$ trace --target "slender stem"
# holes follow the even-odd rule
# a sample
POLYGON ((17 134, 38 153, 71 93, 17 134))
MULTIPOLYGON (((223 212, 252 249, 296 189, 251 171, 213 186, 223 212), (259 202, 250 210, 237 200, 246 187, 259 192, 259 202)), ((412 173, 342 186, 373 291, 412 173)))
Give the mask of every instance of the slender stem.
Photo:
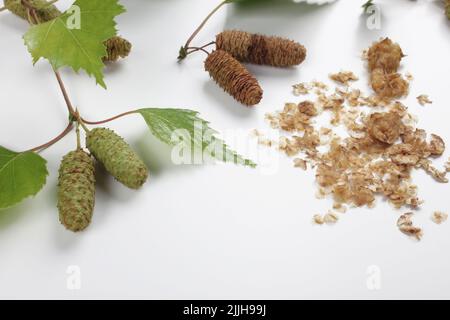
POLYGON ((191 54, 199 51, 203 51, 204 53, 208 55, 210 54, 205 48, 216 43, 217 42, 213 41, 203 46, 199 47, 189 47, 185 48, 186 52, 185 57, 186 57, 191 54))
POLYGON ((206 44, 199 48, 205 48, 216 43, 215 41, 211 41, 210 43, 206 44))
POLYGON ((78 115, 77 123, 81 126, 86 133, 90 132, 90 131, 86 126, 84 123, 84 122, 80 116, 78 115))
POLYGON ((77 122, 76 129, 77 145, 77 150, 80 150, 81 148, 80 130, 79 128, 80 126, 80 122, 77 122))
MULTIPOLYGON (((54 70, 54 73, 63 96, 69 113, 77 122, 76 130, 77 132, 77 148, 80 149, 81 147, 79 127, 81 126, 86 132, 90 132, 89 131, 85 124, 89 124, 93 125, 106 123, 125 116, 131 114, 137 113, 139 110, 134 110, 123 113, 118 115, 111 118, 100 121, 88 121, 83 119, 80 115, 78 111, 74 108, 72 104, 65 86, 61 76, 58 70, 54 70)), ((68 127, 59 135, 53 139, 49 142, 43 145, 29 150, 30 151, 36 151, 45 149, 57 142, 65 136, 72 130, 73 126, 72 120, 68 127)), ((30 24, 39 24, 40 22, 38 17, 36 13, 36 9, 30 4, 28 0, 21 0, 23 4, 28 10, 28 19, 30 24)), ((52 0, 47 4, 49 5, 53 4, 59 0, 52 0)))
POLYGON ((40 24, 40 21, 38 16, 37 16, 35 8, 27 1, 29 0, 21 0, 22 5, 27 9, 27 16, 28 20, 31 25, 38 24, 40 24))
POLYGON ((203 48, 190 47, 187 49, 191 49, 192 50, 187 52, 186 56, 199 51, 202 51, 207 55, 211 54, 206 50, 203 48))
POLYGON ((26 151, 24 152, 33 152, 42 151, 53 145, 59 141, 67 135, 73 128, 73 124, 74 123, 70 122, 63 132, 62 132, 57 136, 48 142, 46 143, 26 151))
POLYGON ((54 70, 54 73, 57 79, 60 88, 64 98, 68 110, 70 115, 74 117, 79 124, 86 131, 84 132, 89 132, 90 130, 85 126, 84 122, 79 113, 73 106, 70 99, 60 74, 57 70, 54 70))
POLYGON ((200 25, 189 38, 186 43, 184 47, 187 48, 188 48, 193 39, 194 39, 201 30, 212 16, 218 11, 221 7, 230 2, 230 0, 225 0, 219 4, 203 21, 200 25))
POLYGON ((139 112, 139 110, 133 110, 131 111, 125 112, 110 118, 104 120, 98 121, 89 121, 85 119, 81 118, 82 122, 86 123, 84 124, 94 125, 98 125, 113 121, 120 118, 128 115, 135 114, 139 112))
POLYGON ((62 80, 60 73, 56 70, 54 70, 54 73, 56 77, 60 88, 62 93, 68 110, 71 115, 78 119, 79 117, 78 113, 75 110, 71 102, 68 94, 63 81, 62 80))

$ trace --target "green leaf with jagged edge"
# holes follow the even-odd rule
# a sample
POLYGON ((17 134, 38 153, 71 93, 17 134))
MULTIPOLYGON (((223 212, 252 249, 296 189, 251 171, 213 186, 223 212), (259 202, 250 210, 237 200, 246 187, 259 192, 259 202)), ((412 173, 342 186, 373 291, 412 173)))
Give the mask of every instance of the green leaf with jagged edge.
POLYGON ((48 173, 46 166, 46 160, 33 152, 26 152, 20 153, 14 152, 0 146, 0 209, 11 207, 27 197, 36 195, 41 190, 45 184, 48 173))
POLYGON ((35 63, 41 58, 47 58, 55 70, 65 66, 69 66, 76 72, 83 68, 89 76, 94 76, 97 83, 106 88, 103 72, 104 64, 102 59, 107 53, 104 41, 116 35, 117 32, 114 18, 125 11, 125 8, 119 4, 118 0, 76 0, 70 9, 65 12, 59 17, 53 20, 38 25, 32 26, 24 36, 25 44, 33 58, 33 63, 35 63))
POLYGON ((177 142, 173 140, 173 134, 179 130, 184 132, 182 141, 186 143, 195 150, 199 150, 206 153, 213 158, 220 161, 233 163, 251 167, 257 167, 254 162, 241 156, 227 146, 224 141, 216 137, 217 132, 209 127, 209 123, 199 117, 199 113, 195 111, 186 109, 173 109, 151 108, 137 110, 145 120, 150 130, 154 136, 163 142, 169 145, 177 145, 177 142))

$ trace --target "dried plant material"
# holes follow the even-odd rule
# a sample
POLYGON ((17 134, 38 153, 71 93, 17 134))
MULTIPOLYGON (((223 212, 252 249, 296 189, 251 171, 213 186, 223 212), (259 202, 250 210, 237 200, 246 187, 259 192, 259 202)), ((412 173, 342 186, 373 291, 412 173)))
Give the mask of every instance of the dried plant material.
POLYGON ((209 54, 205 62, 205 69, 221 88, 232 96, 241 103, 248 106, 252 106, 258 104, 261 100, 263 95, 263 91, 255 77, 239 62, 229 54, 222 50, 217 50, 209 54))
POLYGON ((280 128, 279 121, 277 115, 272 114, 268 113, 266 113, 265 116, 265 120, 270 124, 271 128, 276 129, 280 128))
POLYGON ((402 165, 412 166, 416 165, 419 161, 420 157, 415 151, 413 145, 409 144, 400 143, 389 147, 386 151, 386 155, 390 157, 390 158, 395 164, 402 165))
POLYGON ((328 213, 324 215, 323 219, 324 223, 329 224, 333 224, 337 223, 339 219, 338 215, 332 212, 328 212, 328 213))
POLYGON ((336 203, 333 205, 333 209, 338 212, 341 213, 346 213, 347 211, 347 207, 341 203, 336 203))
POLYGON ((126 58, 129 54, 131 51, 132 45, 130 42, 123 38, 118 36, 115 36, 105 41, 106 51, 107 49, 107 55, 103 59, 104 62, 114 62, 118 60, 120 58, 126 58))
POLYGON ((409 212, 402 215, 400 217, 397 222, 397 225, 400 231, 409 236, 412 237, 417 238, 415 239, 420 240, 423 235, 422 231, 420 228, 413 226, 413 223, 411 219, 413 214, 413 213, 409 212))
POLYGON ((296 96, 309 94, 309 90, 311 89, 307 84, 303 83, 301 83, 293 85, 293 92, 296 96))
POLYGON ((298 104, 298 110, 299 112, 304 114, 309 117, 313 117, 318 115, 318 111, 313 102, 309 101, 304 101, 298 104))
MULTIPOLYGON (((396 208, 419 208, 424 201, 418 197, 418 188, 412 181, 412 171, 422 167, 439 182, 447 183, 446 172, 441 172, 432 166, 431 159, 441 156, 445 151, 445 144, 442 138, 434 134, 428 135, 426 131, 417 127, 418 118, 409 113, 407 107, 399 101, 394 101, 378 95, 364 95, 361 90, 348 87, 337 86, 332 94, 327 94, 328 86, 320 81, 311 81, 310 88, 316 89, 313 93, 317 99, 303 101, 298 104, 288 102, 282 111, 266 117, 273 128, 284 130, 288 135, 280 138, 279 149, 289 156, 295 157, 293 166, 314 169, 318 187, 316 198, 320 199, 332 197, 334 201, 333 212, 345 213, 348 206, 373 208, 376 203, 376 196, 381 196, 396 208), (338 129, 323 127, 315 128, 324 113, 330 113, 330 125, 344 125, 338 129), (367 108, 376 108, 377 112, 366 113, 367 108), (342 136, 338 134, 342 127, 346 131, 342 136)), ((381 66, 387 70, 392 71, 397 69, 402 56, 401 48, 391 42, 383 42, 377 49, 371 51, 372 64, 376 67, 374 71, 381 66)), ((398 222, 402 231, 420 239, 421 231, 408 222, 408 214, 398 222)), ((323 220, 337 221, 330 217, 318 216, 323 220)), ((389 77, 403 79, 395 72, 389 77)), ((450 172, 450 158, 445 170, 450 172)))
POLYGON ((389 144, 393 144, 400 136, 403 130, 403 126, 400 118, 397 114, 392 112, 386 113, 375 113, 370 115, 367 126, 368 126, 368 132, 371 136, 379 141, 389 144))
POLYGON ((256 129, 253 129, 251 132, 251 136, 257 138, 257 143, 264 146, 271 147, 274 143, 274 141, 264 137, 264 135, 256 129))
POLYGON ((450 157, 449 160, 446 162, 445 167, 446 171, 449 172, 450 172, 450 157))
POLYGON ((430 161, 426 159, 422 159, 419 164, 420 164, 421 169, 422 168, 437 181, 441 183, 447 183, 449 182, 447 178, 446 177, 447 172, 445 171, 439 171, 436 167, 432 166, 430 161))
POLYGON ((445 222, 448 218, 448 214, 442 212, 437 211, 433 213, 431 218, 433 222, 435 222, 437 224, 441 224, 445 222))
POLYGON ((241 62, 247 62, 262 65, 268 65, 278 67, 288 67, 298 65, 302 63, 306 56, 306 51, 305 47, 296 42, 287 39, 256 34, 252 34, 244 31, 231 30, 222 32, 216 36, 216 46, 218 50, 224 50, 241 62))
POLYGON ((389 38, 385 38, 375 43, 369 48, 368 52, 369 70, 372 71, 376 69, 380 69, 388 73, 392 73, 397 71, 399 67, 401 59, 404 57, 402 50, 398 44, 392 42, 389 38))
POLYGON ((433 134, 431 134, 431 140, 428 147, 428 151, 429 151, 431 155, 436 156, 440 156, 444 153, 445 149, 445 143, 441 137, 437 135, 433 134))
POLYGON ((346 96, 347 101, 350 106, 355 107, 362 103, 360 102, 359 98, 361 97, 361 92, 359 89, 355 89, 355 90, 350 91, 346 96))
POLYGON ((400 98, 407 95, 409 90, 409 83, 403 79, 401 75, 397 73, 386 73, 384 69, 377 68, 372 71, 371 76, 371 84, 373 89, 381 99, 387 99, 400 98))
POLYGON ((280 138, 279 149, 285 152, 289 156, 294 156, 302 152, 306 152, 310 158, 314 158, 314 156, 317 152, 317 148, 320 144, 320 139, 318 135, 315 131, 306 131, 302 137, 298 136, 293 136, 292 138, 282 137, 280 138))
POLYGON ((306 171, 307 169, 307 162, 304 160, 299 158, 295 158, 294 161, 294 167, 299 168, 306 171))
POLYGON ((364 49, 361 54, 361 59, 364 60, 368 60, 369 58, 369 51, 366 49, 364 49))
POLYGON ((432 101, 430 100, 428 95, 426 95, 422 94, 417 97, 417 99, 420 105, 425 106, 427 104, 432 104, 432 101))
POLYGON ((339 83, 347 86, 348 85, 350 81, 356 81, 360 79, 352 72, 350 71, 342 71, 338 73, 330 74, 330 79, 339 83))
POLYGON ((313 222, 318 225, 322 225, 324 224, 324 220, 322 216, 318 214, 317 214, 313 216, 313 222))
POLYGON ((389 100, 395 98, 399 98, 407 95, 409 88, 409 83, 397 72, 400 62, 404 55, 399 45, 392 42, 388 37, 373 44, 368 52, 369 70, 371 74, 371 84, 373 89, 380 98, 389 100))
POLYGON ((314 88, 315 88, 326 91, 328 90, 328 86, 324 83, 319 81, 314 80, 311 82, 311 86, 314 88))
POLYGON ((279 128, 288 132, 299 131, 306 131, 312 129, 311 122, 311 118, 318 114, 318 112, 315 106, 312 102, 308 101, 304 101, 299 104, 290 103, 286 103, 284 109, 276 115, 266 115, 266 119, 270 120, 272 127, 279 128))
POLYGON ((409 72, 408 71, 405 75, 405 79, 409 82, 413 81, 414 80, 414 76, 409 72))
POLYGON ((274 145, 274 141, 271 140, 263 137, 258 137, 258 144, 261 145, 269 147, 272 147, 274 145))
POLYGON ((256 137, 260 137, 264 135, 257 129, 253 129, 250 134, 252 135, 250 136, 256 137))
MULTIPOLYGON (((399 102, 389 103, 385 106, 387 112, 374 113, 367 116, 362 112, 354 108, 345 109, 345 101, 349 105, 348 101, 342 98, 348 95, 348 91, 336 90, 336 95, 327 96, 323 94, 318 94, 315 106, 319 105, 326 110, 330 110, 339 116, 349 131, 350 138, 342 139, 335 135, 332 129, 322 127, 316 131, 312 123, 308 122, 309 127, 288 125, 280 126, 292 133, 299 132, 304 132, 303 137, 293 135, 291 138, 283 137, 280 147, 287 155, 293 156, 303 152, 307 155, 311 163, 311 168, 316 168, 316 179, 320 188, 316 195, 320 199, 325 197, 331 192, 334 198, 337 210, 339 204, 350 204, 356 206, 364 206, 373 207, 375 203, 375 195, 380 194, 387 198, 397 209, 406 206, 417 208, 422 204, 417 195, 417 186, 411 183, 411 171, 415 168, 421 166, 420 161, 443 151, 444 146, 438 136, 432 135, 428 144, 425 130, 417 129, 407 124, 411 122, 412 116, 407 112, 407 108, 399 102), (317 136, 320 144, 329 146, 329 150, 323 154, 317 151, 317 136)), ((292 123, 293 113, 298 113, 303 120, 304 114, 295 108, 295 104, 287 104, 284 110, 271 118, 272 123, 277 119, 282 123, 292 123)), ((434 176, 443 181, 442 176, 436 171, 434 176)), ((336 117, 334 115, 330 122, 334 123, 336 117)), ((309 101, 303 105, 312 105, 313 103, 309 101)), ((435 172, 430 167, 426 166, 430 171, 435 172)))

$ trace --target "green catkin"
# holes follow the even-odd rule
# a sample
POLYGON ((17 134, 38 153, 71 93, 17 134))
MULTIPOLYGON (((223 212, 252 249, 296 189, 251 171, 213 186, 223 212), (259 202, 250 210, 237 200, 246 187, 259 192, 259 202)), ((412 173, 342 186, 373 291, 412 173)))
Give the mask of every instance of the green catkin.
POLYGON ((95 187, 94 164, 92 157, 80 149, 69 153, 63 158, 59 169, 58 190, 58 202, 57 206, 59 211, 59 220, 66 228, 74 232, 82 231, 89 226, 92 218, 95 201, 95 187))
MULTIPOLYGON (((36 14, 40 22, 46 22, 56 18, 61 15, 61 11, 54 5, 49 5, 48 1, 44 0, 28 0, 31 5, 36 8, 36 14)), ((28 11, 26 7, 22 4, 21 0, 4 0, 4 6, 10 11, 23 19, 28 20, 28 11)))
POLYGON ((106 170, 120 182, 131 189, 138 189, 145 183, 148 177, 148 169, 144 163, 125 141, 112 130, 104 128, 96 128, 87 133, 86 140, 86 146, 99 162, 103 164, 106 170))
POLYGON ((263 65, 268 65, 276 67, 289 67, 301 64, 305 59, 306 55, 306 51, 305 47, 298 43, 285 38, 253 34, 247 32, 234 30, 229 30, 221 33, 216 36, 216 48, 227 52, 239 61, 263 65))
POLYGON ((107 49, 107 55, 103 59, 104 62, 114 62, 118 60, 120 58, 126 58, 129 54, 133 45, 130 42, 123 38, 118 36, 115 36, 105 41, 106 51, 107 49))

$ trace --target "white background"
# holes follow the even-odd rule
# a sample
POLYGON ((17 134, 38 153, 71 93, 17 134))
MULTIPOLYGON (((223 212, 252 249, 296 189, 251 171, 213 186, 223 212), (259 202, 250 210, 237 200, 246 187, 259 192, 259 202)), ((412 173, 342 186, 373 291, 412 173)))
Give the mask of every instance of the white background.
MULTIPOLYGON (((99 173, 96 209, 91 226, 84 233, 72 234, 59 224, 55 205, 56 173, 61 157, 75 146, 74 134, 41 154, 47 159, 50 173, 46 187, 35 198, 0 213, 0 298, 109 298, 202 299, 397 298, 450 298, 450 221, 438 227, 429 219, 434 210, 450 212, 448 185, 437 183, 421 171, 414 174, 424 206, 415 216, 415 223, 423 228, 425 234, 422 242, 412 241, 397 230, 395 223, 400 213, 379 198, 376 209, 356 209, 345 214, 335 226, 315 226, 310 222, 314 213, 326 213, 332 201, 315 199, 314 173, 294 169, 289 159, 280 156, 275 174, 228 165, 204 166, 174 166, 170 160, 170 149, 153 138, 138 115, 113 122, 109 125, 126 138, 146 161, 152 173, 150 181, 138 192, 127 190, 103 172, 99 173), (72 265, 79 266, 81 273, 81 290, 68 290, 66 269, 72 265), (370 291, 371 265, 380 271, 381 288, 370 291)), ((368 91, 366 70, 360 58, 361 51, 382 36, 388 36, 400 43, 406 54, 402 70, 414 74, 410 97, 405 102, 420 119, 419 126, 450 141, 449 52, 450 25, 439 2, 398 0, 382 1, 382 30, 368 30, 360 6, 363 1, 345 0, 323 7, 303 5, 260 6, 251 10, 226 7, 218 13, 196 40, 197 44, 207 43, 224 28, 237 28, 249 31, 287 36, 304 44, 308 50, 307 60, 298 69, 286 70, 250 66, 265 89, 264 101, 252 110, 239 105, 214 84, 203 70, 203 54, 194 55, 179 65, 176 61, 178 49, 217 1, 197 0, 123 0, 128 12, 118 19, 120 33, 134 43, 132 56, 106 70, 107 91, 95 85, 93 79, 64 70, 63 76, 73 101, 87 119, 101 119, 137 107, 179 107, 196 109, 220 132, 239 130, 244 141, 253 128, 266 128, 264 113, 281 109, 286 101, 298 102, 299 98, 292 96, 290 86, 294 83, 316 79, 326 81, 329 72, 350 69, 362 77, 356 86, 368 91), (419 106, 414 97, 420 94, 429 94, 434 103, 425 107, 419 106)), ((3 12, 0 16, 0 37, 2 45, 0 64, 0 144, 16 151, 42 144, 65 128, 67 116, 63 100, 48 64, 43 60, 34 67, 21 39, 27 25, 13 15, 3 12)), ((229 143, 243 154, 250 155, 245 145, 239 146, 232 138, 229 143)), ((61 1, 61 8, 66 8, 70 1, 61 1)), ((445 157, 435 162, 441 168, 445 157)))

